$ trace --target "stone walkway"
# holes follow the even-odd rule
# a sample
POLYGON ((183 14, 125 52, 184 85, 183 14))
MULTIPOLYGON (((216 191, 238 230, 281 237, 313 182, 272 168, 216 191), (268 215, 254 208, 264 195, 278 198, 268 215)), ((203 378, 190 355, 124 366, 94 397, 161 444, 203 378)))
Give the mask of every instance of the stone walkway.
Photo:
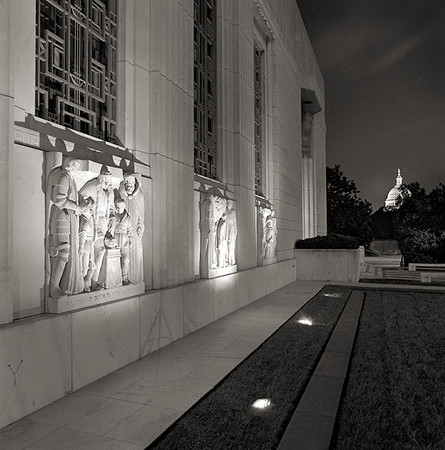
POLYGON ((318 292, 327 283, 321 282, 300 282, 294 282, 136 362, 131 364, 40 410, 0 430, 0 448, 7 450, 29 449, 60 450, 70 449, 93 450, 103 449, 130 450, 143 449, 225 376, 318 292))

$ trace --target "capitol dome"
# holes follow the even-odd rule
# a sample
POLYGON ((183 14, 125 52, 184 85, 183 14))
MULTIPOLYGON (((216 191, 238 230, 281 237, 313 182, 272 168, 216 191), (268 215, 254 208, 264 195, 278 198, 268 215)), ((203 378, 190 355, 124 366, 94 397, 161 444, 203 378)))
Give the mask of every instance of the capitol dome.
POLYGON ((400 169, 398 169, 398 174, 396 178, 396 184, 388 193, 387 197, 385 201, 385 208, 394 208, 398 205, 396 205, 397 200, 401 193, 401 187, 403 180, 401 174, 400 169))

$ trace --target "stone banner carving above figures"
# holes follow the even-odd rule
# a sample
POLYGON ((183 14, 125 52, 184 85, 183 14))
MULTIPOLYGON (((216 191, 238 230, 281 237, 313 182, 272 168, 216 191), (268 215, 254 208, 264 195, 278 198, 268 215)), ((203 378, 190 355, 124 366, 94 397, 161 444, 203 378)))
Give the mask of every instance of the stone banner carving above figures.
POLYGON ((262 206, 264 205, 258 205, 257 228, 258 244, 257 242, 258 265, 268 265, 277 262, 276 250, 277 248, 277 230, 275 214, 272 205, 262 206))
MULTIPOLYGON (((144 231, 144 198, 140 174, 125 173, 120 178, 109 171, 107 166, 103 165, 99 174, 87 171, 80 171, 81 161, 72 157, 65 157, 62 164, 51 170, 47 180, 47 198, 49 202, 48 247, 49 261, 49 298, 54 300, 59 298, 87 296, 79 301, 83 304, 89 304, 93 301, 87 297, 96 291, 130 285, 139 286, 131 289, 132 293, 138 291, 144 292, 142 239, 144 231)), ((125 290, 120 289, 118 297, 106 296, 113 300, 126 297, 125 290)))
POLYGON ((202 278, 210 278, 235 272, 237 271, 235 255, 237 230, 236 213, 233 200, 217 195, 211 192, 201 193, 200 212, 200 231, 201 235, 200 252, 200 273, 202 278))

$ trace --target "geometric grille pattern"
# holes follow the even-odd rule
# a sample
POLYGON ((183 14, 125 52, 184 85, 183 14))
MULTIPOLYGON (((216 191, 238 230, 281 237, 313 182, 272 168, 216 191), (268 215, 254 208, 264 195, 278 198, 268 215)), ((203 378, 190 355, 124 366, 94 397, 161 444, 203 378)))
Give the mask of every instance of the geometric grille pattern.
POLYGON ((264 85, 263 87, 263 57, 264 51, 258 46, 257 42, 254 42, 254 121, 255 143, 255 193, 258 195, 263 195, 262 191, 263 187, 263 106, 264 103, 263 98, 264 85))
POLYGON ((217 99, 216 76, 216 0, 194 0, 194 169, 196 173, 215 179, 216 175, 217 133, 217 99))
POLYGON ((116 142, 116 106, 117 40, 117 0, 37 0, 36 27, 36 115, 47 120, 110 142, 116 142))

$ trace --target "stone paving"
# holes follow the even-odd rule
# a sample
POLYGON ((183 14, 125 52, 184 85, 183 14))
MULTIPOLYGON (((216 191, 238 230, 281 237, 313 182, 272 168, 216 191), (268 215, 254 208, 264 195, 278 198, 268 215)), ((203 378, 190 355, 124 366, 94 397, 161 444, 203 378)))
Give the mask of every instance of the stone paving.
POLYGON ((296 281, 207 326, 163 348, 8 426, 0 431, 0 448, 7 450, 29 449, 34 450, 96 449, 136 450, 143 449, 234 368, 296 312, 327 283, 321 282, 308 282, 296 281))

